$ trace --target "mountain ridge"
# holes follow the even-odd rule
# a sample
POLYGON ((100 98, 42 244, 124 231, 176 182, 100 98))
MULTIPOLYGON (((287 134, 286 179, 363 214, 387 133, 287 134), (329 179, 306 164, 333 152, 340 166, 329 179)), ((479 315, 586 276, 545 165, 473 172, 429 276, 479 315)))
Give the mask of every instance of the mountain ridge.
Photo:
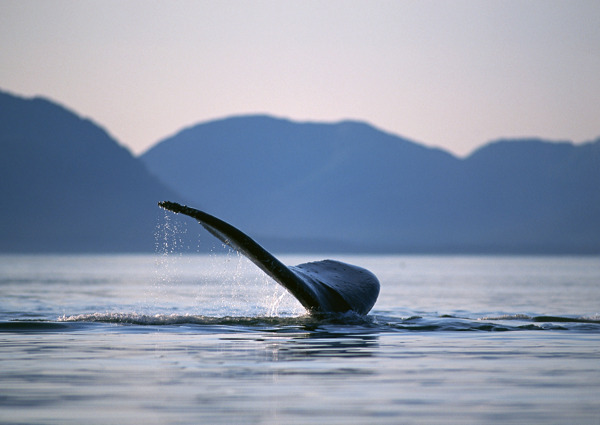
POLYGON ((0 196, 5 207, 0 210, 0 252, 115 252, 148 251, 154 249, 154 235, 157 213, 156 198, 177 197, 176 193, 159 182, 126 148, 119 144, 103 129, 88 119, 81 118, 66 108, 42 98, 27 99, 0 92, 0 196))
POLYGON ((246 231, 271 250, 283 252, 462 253, 600 253, 600 139, 586 143, 550 142, 537 138, 518 140, 497 139, 461 158, 436 147, 429 147, 354 119, 335 122, 295 121, 263 114, 227 117, 185 127, 136 157, 99 125, 44 97, 24 98, 0 91, 0 195, 4 207, 0 211, 0 252, 147 252, 155 250, 157 226, 165 219, 156 202, 171 199, 203 209, 246 231))
MULTIPOLYGON (((587 170, 591 181, 598 177, 598 159, 589 166, 579 154, 588 144, 558 143, 530 139, 519 141, 500 140, 481 147, 466 158, 460 158, 440 149, 427 147, 360 122, 348 121, 329 123, 300 122, 261 115, 231 117, 190 127, 158 143, 139 157, 155 175, 201 206, 266 239, 289 238, 307 238, 344 241, 357 244, 367 250, 446 252, 550 252, 598 250, 595 240, 600 226, 596 211, 600 202, 591 186, 579 198, 566 195, 587 179, 563 162, 564 157, 575 157, 587 170), (569 213, 585 223, 578 226, 559 215, 565 199, 591 208, 590 215, 569 213), (574 228, 580 229, 571 235, 552 230, 553 226, 563 229, 574 228), (580 230, 591 225, 593 237, 580 230), (563 176, 570 184, 561 189, 563 176), (591 198, 588 206, 581 198, 591 198)), ((599 140, 588 143, 592 147, 600 144, 599 140)))

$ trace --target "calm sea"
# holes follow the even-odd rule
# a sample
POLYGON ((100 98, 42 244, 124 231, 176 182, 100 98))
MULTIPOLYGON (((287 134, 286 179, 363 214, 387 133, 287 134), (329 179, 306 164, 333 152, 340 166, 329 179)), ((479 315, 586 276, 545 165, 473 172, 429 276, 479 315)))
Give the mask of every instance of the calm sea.
MULTIPOLYGON (((366 318, 347 316, 316 319, 307 316, 299 303, 245 259, 236 255, 169 255, 43 256, 0 255, 0 424, 594 424, 600 424, 600 257, 390 256, 329 256, 371 269, 381 280, 381 294, 373 310, 366 318)), ((291 265, 326 257, 281 257, 283 262, 291 265)))

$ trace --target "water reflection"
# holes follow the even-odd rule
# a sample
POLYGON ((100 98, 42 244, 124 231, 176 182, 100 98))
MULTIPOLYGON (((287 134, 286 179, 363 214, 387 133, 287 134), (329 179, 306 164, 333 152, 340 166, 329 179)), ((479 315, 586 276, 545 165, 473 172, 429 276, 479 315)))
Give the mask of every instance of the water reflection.
POLYGON ((277 342, 271 345, 272 352, 277 354, 277 360, 286 360, 320 358, 359 358, 372 357, 378 349, 378 336, 364 335, 341 336, 338 334, 315 334, 309 333, 306 337, 289 339, 277 342))
POLYGON ((250 337, 228 336, 222 337, 221 340, 235 342, 238 349, 242 349, 244 345, 252 352, 262 352, 264 356, 263 360, 272 362, 318 359, 329 358, 333 359, 346 358, 366 358, 374 356, 379 346, 378 336, 374 334, 365 334, 330 332, 326 330, 310 331, 298 331, 292 332, 288 331, 281 333, 280 330, 273 333, 264 333, 259 336, 254 335, 250 337), (256 342, 263 347, 257 351, 256 342))

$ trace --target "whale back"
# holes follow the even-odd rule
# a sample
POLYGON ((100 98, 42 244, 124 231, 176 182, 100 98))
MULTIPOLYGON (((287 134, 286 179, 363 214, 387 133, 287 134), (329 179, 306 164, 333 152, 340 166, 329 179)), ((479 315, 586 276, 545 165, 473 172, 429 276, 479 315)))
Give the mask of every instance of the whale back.
POLYGON ((312 285, 320 285, 324 287, 320 292, 328 295, 323 296, 322 303, 328 302, 327 312, 345 312, 350 310, 362 315, 367 314, 376 302, 380 288, 379 282, 375 275, 366 269, 353 265, 334 260, 323 260, 289 267, 293 272, 302 276, 305 281, 315 282, 312 285))

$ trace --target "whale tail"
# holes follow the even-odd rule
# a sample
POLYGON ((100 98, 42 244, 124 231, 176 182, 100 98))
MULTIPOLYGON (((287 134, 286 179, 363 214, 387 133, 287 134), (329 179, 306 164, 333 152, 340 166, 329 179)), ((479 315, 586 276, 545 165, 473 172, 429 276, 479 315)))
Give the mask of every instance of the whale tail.
POLYGON ((363 315, 367 314, 375 303, 379 293, 380 284, 375 275, 369 271, 360 267, 333 260, 326 260, 300 264, 296 266, 286 266, 247 235, 233 226, 211 215, 199 210, 168 201, 157 204, 162 208, 194 218, 208 231, 224 243, 243 254, 268 275, 294 295, 307 310, 312 313, 343 313, 351 311, 363 315))

